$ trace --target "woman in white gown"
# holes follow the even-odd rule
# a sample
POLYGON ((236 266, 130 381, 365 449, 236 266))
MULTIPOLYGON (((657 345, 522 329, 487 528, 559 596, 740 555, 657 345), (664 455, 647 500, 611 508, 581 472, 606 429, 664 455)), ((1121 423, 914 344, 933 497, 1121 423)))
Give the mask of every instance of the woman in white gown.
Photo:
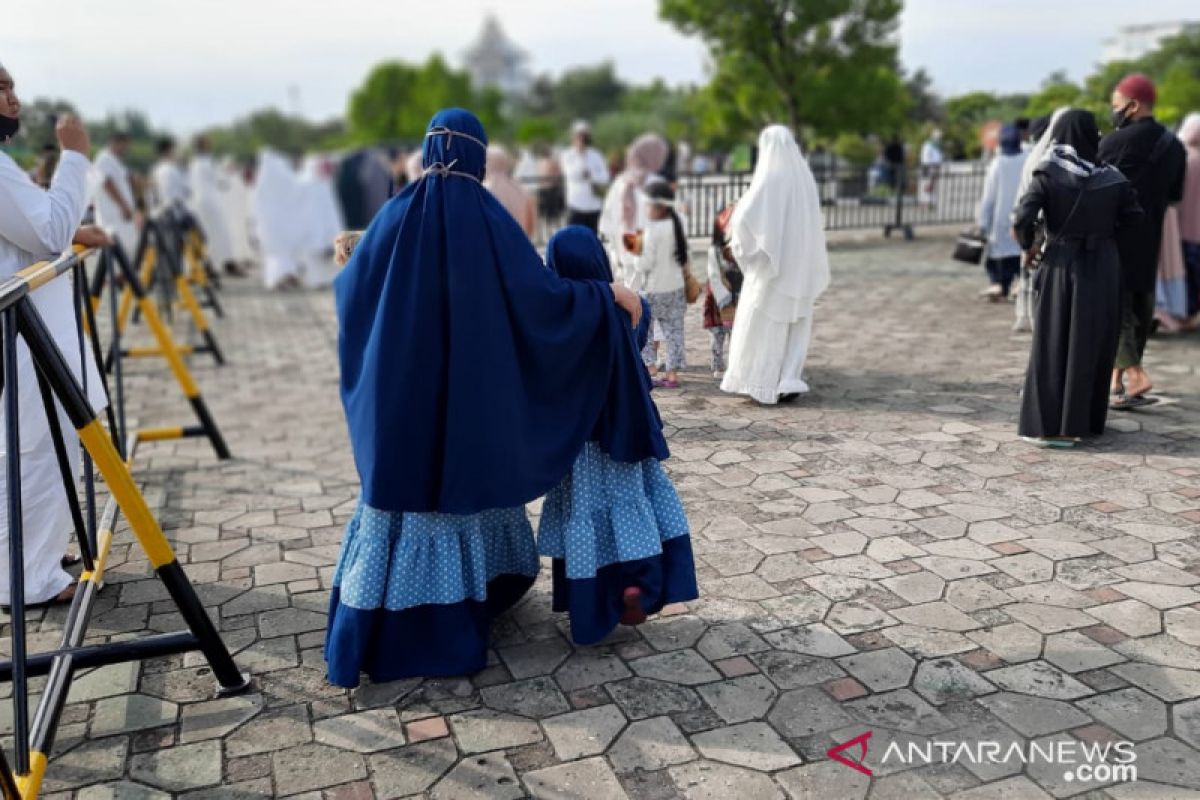
POLYGON ((801 376, 810 343, 814 303, 828 285, 830 274, 818 190, 811 171, 791 132, 785 126, 773 125, 764 129, 759 138, 759 158, 749 189, 737 203, 730 224, 731 249, 745 277, 732 335, 728 368, 721 385, 722 391, 747 395, 766 405, 793 399, 810 388, 801 376))
POLYGON ((297 209, 302 200, 297 177, 286 157, 275 151, 265 148, 259 155, 258 169, 253 192, 253 212, 262 260, 264 284, 269 290, 284 286, 298 286, 305 235, 302 220, 297 217, 297 209))
POLYGON ((333 247, 334 238, 344 229, 343 217, 333 182, 334 167, 329 158, 318 154, 305 156, 298 183, 299 201, 292 224, 300 223, 303 233, 301 260, 304 284, 310 287, 327 286, 336 275, 333 247))

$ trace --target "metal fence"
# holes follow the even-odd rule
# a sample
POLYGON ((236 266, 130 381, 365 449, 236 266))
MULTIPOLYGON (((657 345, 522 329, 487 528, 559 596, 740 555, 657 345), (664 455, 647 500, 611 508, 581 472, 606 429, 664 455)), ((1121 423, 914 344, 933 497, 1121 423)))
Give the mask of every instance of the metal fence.
MULTIPOLYGON (((820 194, 826 230, 878 229, 888 235, 895 229, 911 237, 913 227, 973 222, 982 193, 987 165, 981 162, 955 162, 929 167, 916 167, 895 173, 881 166, 863 167, 832 161, 820 162, 815 160, 811 164, 820 194)), ((717 214, 744 194, 751 182, 752 172, 684 174, 678 177, 677 196, 688 235, 692 239, 709 238, 717 214)), ((564 214, 543 203, 538 238, 542 240, 563 224, 564 214)), ((559 186, 543 182, 529 182, 528 187, 542 196, 562 191, 559 186)))

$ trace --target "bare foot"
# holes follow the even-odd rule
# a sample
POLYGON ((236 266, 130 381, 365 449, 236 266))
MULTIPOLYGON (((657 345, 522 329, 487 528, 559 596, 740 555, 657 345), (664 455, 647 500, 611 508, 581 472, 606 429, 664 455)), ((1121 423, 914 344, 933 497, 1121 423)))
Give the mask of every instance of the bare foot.
POLYGON ((1125 386, 1125 392, 1127 396, 1136 397, 1143 395, 1152 390, 1153 385, 1148 374, 1140 368, 1135 371, 1131 369, 1132 376, 1125 386))

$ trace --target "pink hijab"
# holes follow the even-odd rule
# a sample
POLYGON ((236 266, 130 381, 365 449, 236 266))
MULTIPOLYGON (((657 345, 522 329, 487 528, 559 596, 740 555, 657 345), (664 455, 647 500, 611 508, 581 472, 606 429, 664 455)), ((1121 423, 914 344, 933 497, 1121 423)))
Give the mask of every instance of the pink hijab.
POLYGON ((669 153, 669 145, 660 135, 647 133, 640 136, 631 143, 626 152, 625 167, 625 187, 622 199, 622 216, 626 231, 634 231, 637 223, 637 191, 644 186, 649 177, 661 170, 665 164, 669 153))

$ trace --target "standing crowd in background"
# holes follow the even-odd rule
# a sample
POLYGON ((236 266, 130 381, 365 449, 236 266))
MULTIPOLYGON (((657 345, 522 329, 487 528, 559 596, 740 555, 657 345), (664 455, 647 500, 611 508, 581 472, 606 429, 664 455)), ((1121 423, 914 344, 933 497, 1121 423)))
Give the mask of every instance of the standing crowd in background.
POLYGON ((1176 133, 1155 120, 1156 86, 1144 75, 1131 74, 1116 84, 1111 97, 1111 131, 1103 135, 1091 111, 1063 107, 1047 117, 1028 122, 1025 142, 1016 123, 1001 128, 997 155, 989 165, 976 222, 987 241, 986 269, 990 285, 982 294, 994 303, 1008 298, 1017 283, 1015 331, 1033 330, 1032 350, 1022 400, 1020 431, 1030 442, 1049 447, 1069 447, 1104 431, 1108 410, 1130 410, 1155 403, 1153 380, 1143 362, 1149 338, 1155 330, 1180 333, 1200 326, 1200 115, 1188 115, 1176 133))

